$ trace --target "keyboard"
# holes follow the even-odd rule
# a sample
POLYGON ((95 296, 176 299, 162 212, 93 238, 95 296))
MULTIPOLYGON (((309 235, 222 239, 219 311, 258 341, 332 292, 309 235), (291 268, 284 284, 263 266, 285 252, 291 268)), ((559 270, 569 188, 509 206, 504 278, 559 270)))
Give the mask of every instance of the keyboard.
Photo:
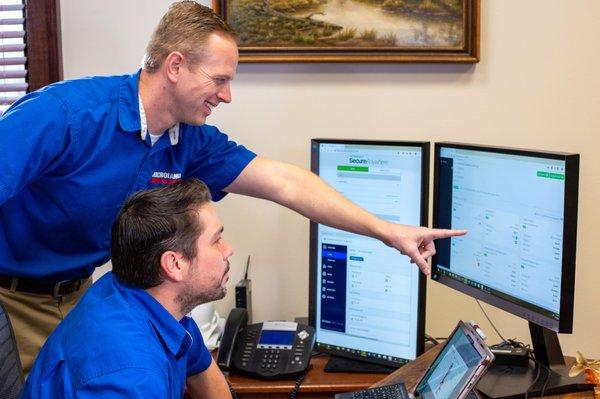
POLYGON ((409 399, 410 397, 403 382, 390 385, 352 392, 337 394, 335 395, 335 399, 409 399))

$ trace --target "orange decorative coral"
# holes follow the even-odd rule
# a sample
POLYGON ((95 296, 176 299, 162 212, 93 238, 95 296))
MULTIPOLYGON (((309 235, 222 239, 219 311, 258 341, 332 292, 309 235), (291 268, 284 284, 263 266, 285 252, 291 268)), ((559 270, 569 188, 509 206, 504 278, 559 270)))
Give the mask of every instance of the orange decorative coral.
POLYGON ((576 358, 576 363, 572 367, 569 372, 569 376, 572 377, 576 376, 585 371, 586 381, 595 385, 600 386, 600 360, 591 361, 586 359, 578 350, 576 358))

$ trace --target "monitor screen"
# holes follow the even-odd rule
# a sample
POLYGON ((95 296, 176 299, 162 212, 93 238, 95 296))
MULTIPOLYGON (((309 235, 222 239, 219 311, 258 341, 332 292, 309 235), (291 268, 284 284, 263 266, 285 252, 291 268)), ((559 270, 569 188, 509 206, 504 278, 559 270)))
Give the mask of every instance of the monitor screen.
POLYGON ((572 316, 575 262, 578 156, 447 143, 437 143, 435 153, 434 212, 434 227, 468 229, 468 235, 437 241, 437 254, 433 259, 432 278, 551 330, 569 333, 572 327, 572 316))
MULTIPOLYGON (((311 222, 310 251, 310 270, 309 318, 316 331, 316 349, 336 355, 395 366, 416 358, 422 351, 423 341, 425 280, 417 267, 406 257, 376 239, 350 233, 311 222)), ((312 170, 335 189, 351 201, 377 216, 390 222, 414 225, 427 224, 428 143, 322 140, 312 140, 312 170)))

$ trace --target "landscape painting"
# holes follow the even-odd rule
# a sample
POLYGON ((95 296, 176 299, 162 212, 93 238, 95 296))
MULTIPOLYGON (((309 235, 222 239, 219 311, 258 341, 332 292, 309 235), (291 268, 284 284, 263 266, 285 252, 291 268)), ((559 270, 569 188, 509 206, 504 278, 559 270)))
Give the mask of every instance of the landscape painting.
POLYGON ((387 61, 478 62, 479 0, 222 0, 213 5, 237 33, 242 61, 260 62, 265 61, 387 61))

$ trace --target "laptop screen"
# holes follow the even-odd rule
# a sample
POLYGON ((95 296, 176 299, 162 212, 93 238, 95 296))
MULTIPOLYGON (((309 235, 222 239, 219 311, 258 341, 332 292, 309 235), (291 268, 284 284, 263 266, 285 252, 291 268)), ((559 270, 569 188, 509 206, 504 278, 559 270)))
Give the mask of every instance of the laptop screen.
POLYGON ((449 399, 456 398, 482 361, 482 357, 473 344, 472 338, 466 335, 462 328, 458 328, 449 340, 446 345, 417 386, 415 392, 419 398, 428 399, 449 399))

